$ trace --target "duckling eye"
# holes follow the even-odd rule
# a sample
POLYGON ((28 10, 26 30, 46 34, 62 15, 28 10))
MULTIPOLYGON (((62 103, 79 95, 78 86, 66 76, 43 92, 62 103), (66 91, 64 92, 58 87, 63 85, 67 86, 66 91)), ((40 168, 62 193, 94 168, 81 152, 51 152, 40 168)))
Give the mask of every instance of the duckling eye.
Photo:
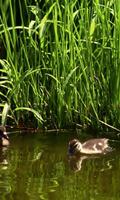
POLYGON ((76 144, 72 147, 76 148, 78 145, 79 144, 76 144))

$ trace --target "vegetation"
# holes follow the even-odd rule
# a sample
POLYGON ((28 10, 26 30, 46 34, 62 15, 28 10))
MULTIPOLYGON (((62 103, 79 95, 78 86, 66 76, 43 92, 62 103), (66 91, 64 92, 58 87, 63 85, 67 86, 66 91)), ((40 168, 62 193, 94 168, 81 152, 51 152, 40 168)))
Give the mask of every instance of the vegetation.
POLYGON ((27 1, 29 0, 17 1, 7 0, 2 2, 0 6, 1 10, 0 25, 0 61, 1 65, 0 70, 1 75, 0 80, 0 100, 3 105, 6 101, 10 106, 10 113, 14 122, 17 123, 22 119, 26 122, 28 119, 33 121, 33 115, 36 119, 35 126, 51 128, 62 128, 74 126, 75 124, 91 126, 100 128, 104 125, 115 127, 119 127, 120 123, 120 35, 120 6, 118 0, 86 0, 75 1, 68 0, 60 1, 56 0, 44 1, 27 1))

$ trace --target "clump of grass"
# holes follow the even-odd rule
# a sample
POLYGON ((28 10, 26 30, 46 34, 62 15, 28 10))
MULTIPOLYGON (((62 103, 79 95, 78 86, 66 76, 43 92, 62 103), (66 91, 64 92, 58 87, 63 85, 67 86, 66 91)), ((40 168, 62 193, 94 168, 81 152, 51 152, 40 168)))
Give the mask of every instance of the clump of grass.
POLYGON ((119 100, 120 102, 119 83, 120 78, 119 71, 119 26, 120 22, 119 15, 120 9, 116 1, 92 1, 66 1, 62 2, 56 1, 45 1, 43 5, 36 0, 36 4, 29 5, 29 1, 25 0, 23 6, 19 0, 20 24, 17 24, 16 16, 16 9, 11 0, 8 0, 8 8, 10 12, 9 21, 6 17, 4 8, 1 10, 2 14, 0 21, 0 37, 4 44, 6 51, 6 56, 5 60, 1 59, 1 67, 0 72, 5 78, 3 85, 1 79, 0 87, 3 87, 0 97, 1 101, 6 100, 10 102, 11 108, 17 121, 21 118, 21 109, 23 118, 25 110, 29 113, 30 110, 36 118, 39 126, 50 127, 70 127, 74 124, 78 124, 90 126, 94 126, 98 128, 102 127, 102 124, 110 124, 113 126, 119 126, 120 122, 119 100), (25 18, 23 10, 26 10, 27 18, 25 18))

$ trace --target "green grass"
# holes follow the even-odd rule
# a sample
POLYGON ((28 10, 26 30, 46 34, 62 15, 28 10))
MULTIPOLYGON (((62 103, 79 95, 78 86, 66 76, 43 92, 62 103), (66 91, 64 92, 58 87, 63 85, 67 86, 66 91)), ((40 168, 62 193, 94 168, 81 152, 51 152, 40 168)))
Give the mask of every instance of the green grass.
POLYGON ((24 9, 19 0, 20 25, 17 22, 17 14, 16 9, 11 0, 8 0, 6 5, 2 3, 1 8, 2 14, 0 20, 0 37, 6 49, 6 57, 0 59, 1 66, 0 71, 1 75, 0 82, 1 91, 0 96, 1 103, 7 102, 10 106, 13 118, 16 123, 22 118, 27 121, 31 116, 34 122, 33 115, 36 119, 35 126, 50 128, 66 128, 73 127, 75 123, 84 126, 92 126, 98 128, 108 125, 113 126, 118 128, 120 124, 120 70, 119 66, 120 54, 120 7, 118 1, 106 0, 82 1, 71 1, 67 0, 63 1, 47 1, 42 5, 36 1, 36 4, 29 5, 27 0, 24 0, 24 9), (25 15, 24 10, 27 12, 27 18, 25 15), (7 10, 9 10, 9 16, 7 16, 7 10))

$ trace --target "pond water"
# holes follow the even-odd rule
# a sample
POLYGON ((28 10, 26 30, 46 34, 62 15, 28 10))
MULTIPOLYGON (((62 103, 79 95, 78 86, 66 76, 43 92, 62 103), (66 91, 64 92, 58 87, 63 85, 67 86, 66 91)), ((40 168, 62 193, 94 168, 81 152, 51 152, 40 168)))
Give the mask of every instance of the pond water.
POLYGON ((108 154, 94 157, 92 156, 87 157, 83 156, 78 160, 69 160, 67 153, 67 148, 69 140, 73 137, 73 133, 62 133, 58 134, 54 133, 44 134, 26 134, 28 133, 22 135, 14 134, 10 136, 10 145, 8 148, 4 148, 0 149, 0 199, 3 200, 50 200, 92 200, 120 200, 120 149, 118 144, 117 147, 114 151, 108 154))

